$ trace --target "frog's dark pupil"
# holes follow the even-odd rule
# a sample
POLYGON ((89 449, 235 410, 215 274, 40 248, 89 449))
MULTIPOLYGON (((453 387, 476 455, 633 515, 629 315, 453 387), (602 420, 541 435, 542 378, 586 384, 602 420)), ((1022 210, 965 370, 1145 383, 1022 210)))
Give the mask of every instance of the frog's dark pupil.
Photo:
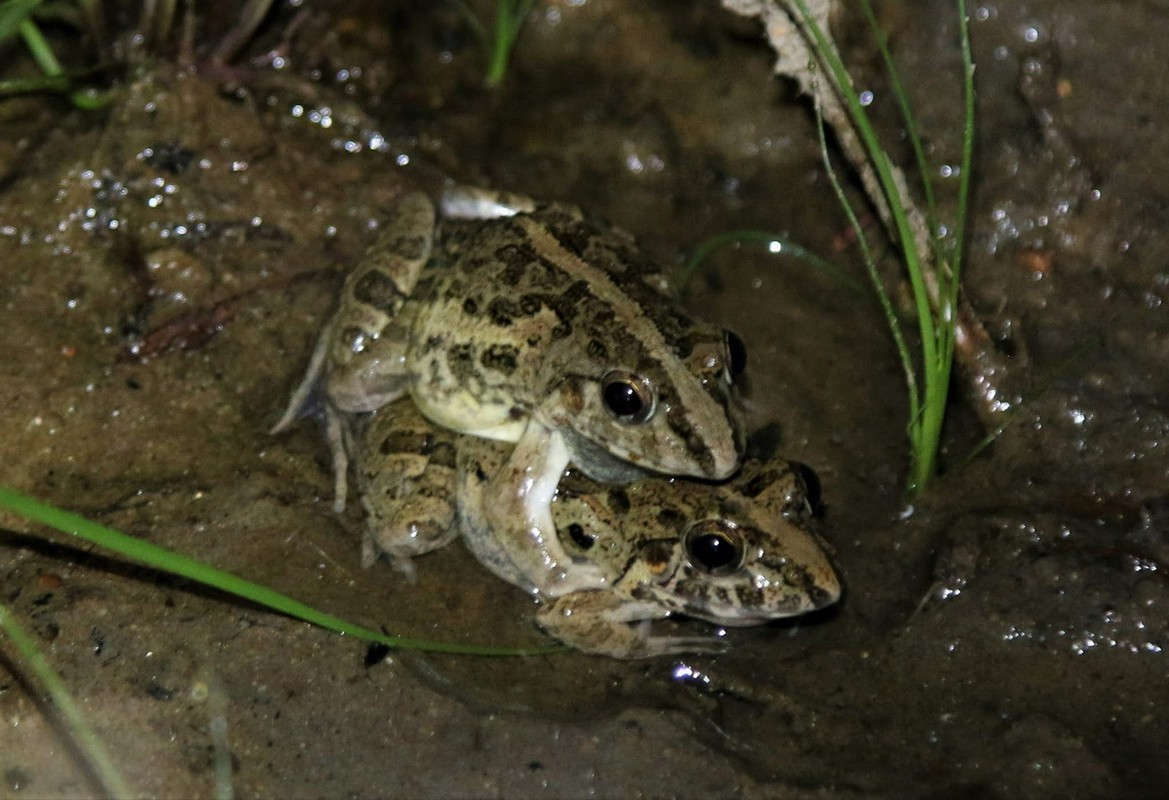
POLYGON ((732 376, 737 376, 741 374, 745 371, 747 363, 747 351, 744 343, 740 337, 732 331, 727 330, 726 333, 726 343, 728 352, 730 372, 732 376))
POLYGON ((726 567, 736 562, 739 557, 738 549, 734 543, 725 536, 718 534, 704 534, 691 539, 689 544, 692 558, 708 570, 715 571, 726 567))
POLYGON ((595 537, 584 530, 583 526, 577 523, 571 523, 567 529, 571 540, 583 549, 589 549, 595 544, 595 537))
POLYGON ((620 417, 636 416, 643 410, 643 402, 636 388, 629 382, 624 380, 612 381, 604 387, 603 394, 605 405, 615 414, 620 417))

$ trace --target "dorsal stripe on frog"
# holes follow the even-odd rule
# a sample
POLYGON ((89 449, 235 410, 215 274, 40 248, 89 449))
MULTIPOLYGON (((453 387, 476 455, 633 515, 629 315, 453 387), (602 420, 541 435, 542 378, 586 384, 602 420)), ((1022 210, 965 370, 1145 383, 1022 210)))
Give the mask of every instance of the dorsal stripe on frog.
MULTIPOLYGON (((677 351, 676 344, 700 338, 689 319, 676 311, 666 292, 654 289, 648 281, 648 270, 620 269, 607 257, 598 265, 584 260, 551 235, 548 228, 523 214, 507 220, 523 234, 518 240, 533 242, 533 248, 520 248, 523 252, 497 253, 501 261, 523 264, 529 268, 515 271, 527 278, 528 285, 517 286, 518 300, 499 304, 490 318, 496 324, 507 326, 524 316, 550 312, 556 315, 558 323, 551 332, 552 338, 566 334, 579 314, 594 300, 589 322, 622 319, 627 321, 624 329, 609 333, 628 337, 641 346, 631 349, 641 353, 674 352, 682 362, 690 353, 677 351), (522 291, 539 286, 541 271, 548 276, 551 286, 568 284, 569 289, 556 294, 522 291), (529 266, 537 262, 541 269, 534 272, 529 266), (565 281, 569 275, 578 277, 576 281, 565 281)), ((672 386, 656 386, 670 426, 686 443, 690 452, 709 454, 707 443, 698 436, 686 410, 702 407, 721 406, 725 401, 717 394, 721 387, 708 384, 707 393, 696 388, 691 376, 678 363, 666 367, 672 386)), ((613 364, 612 367, 641 372, 648 364, 613 364)), ((649 262, 631 256, 629 261, 649 262)), ((595 381, 600 375, 583 376, 595 381)))

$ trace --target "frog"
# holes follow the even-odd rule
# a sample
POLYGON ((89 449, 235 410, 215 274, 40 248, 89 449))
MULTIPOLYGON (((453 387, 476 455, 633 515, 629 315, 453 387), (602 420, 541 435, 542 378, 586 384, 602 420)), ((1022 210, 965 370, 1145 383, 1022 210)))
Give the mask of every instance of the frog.
POLYGON ((456 432, 516 444, 482 491, 493 498, 484 510, 502 546, 543 593, 554 595, 603 586, 606 578, 591 562, 570 558, 557 537, 548 507, 560 476, 570 462, 593 479, 623 484, 647 472, 721 480, 738 469, 745 447, 744 423, 734 381, 745 365, 745 348, 735 334, 691 317, 680 305, 663 273, 622 229, 589 218, 574 206, 558 203, 481 203, 459 189, 443 194, 441 219, 426 194, 408 194, 365 258, 345 280, 340 305, 322 333, 305 376, 275 431, 286 427, 318 383, 323 383, 327 436, 334 456, 335 507, 344 508, 349 455, 356 449, 350 427, 355 415, 371 412, 408 393, 427 419, 456 432))
POLYGON ((374 414, 364 431, 361 494, 370 517, 362 559, 381 551, 398 561, 444 547, 456 538, 493 574, 531 594, 537 602, 536 623, 549 634, 577 650, 626 660, 689 652, 718 653, 730 646, 722 631, 709 635, 663 635, 654 633, 652 622, 680 614, 725 628, 758 625, 827 608, 838 601, 843 590, 827 544, 818 531, 806 469, 781 459, 747 459, 735 477, 719 483, 647 475, 624 485, 598 483, 573 466, 565 470, 549 509, 569 555, 591 561, 606 576, 606 586, 552 596, 542 592, 500 544, 486 512, 491 477, 508 457, 508 443, 455 433, 432 424, 409 402, 398 401, 374 414), (403 483, 421 478, 430 491, 415 491, 403 483), (410 464, 409 477, 394 473, 390 466, 410 464))

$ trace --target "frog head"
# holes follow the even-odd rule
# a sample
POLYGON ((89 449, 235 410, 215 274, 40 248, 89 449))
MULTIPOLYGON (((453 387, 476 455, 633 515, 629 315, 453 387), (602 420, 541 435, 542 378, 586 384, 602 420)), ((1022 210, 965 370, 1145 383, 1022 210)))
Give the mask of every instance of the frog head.
POLYGON ((488 270, 503 284, 492 286, 488 331, 511 339, 515 366, 506 377, 498 375, 498 385, 507 384, 514 393, 518 416, 530 414, 542 427, 560 432, 569 444, 573 460, 595 479, 612 480, 630 465, 641 471, 720 480, 737 470, 745 448, 742 415, 734 396, 732 380, 745 364, 745 351, 738 337, 692 318, 672 291, 661 268, 639 248, 627 232, 587 217, 575 208, 552 203, 531 214, 519 214, 504 223, 506 245, 491 248, 476 277, 488 270))
POLYGON ((561 416, 547 422, 566 434, 575 464, 595 480, 624 481, 640 471, 717 480, 726 479, 738 469, 745 446, 743 416, 733 382, 744 366, 743 347, 736 335, 708 326, 695 326, 674 341, 660 337, 646 343, 634 341, 630 332, 612 332, 608 337, 616 347, 595 346, 565 371, 566 377, 553 388, 548 406, 561 416), (623 354, 619 359, 597 355, 612 351, 623 354))
POLYGON ((725 626, 744 626, 805 613, 832 605, 841 597, 841 585, 828 553, 830 548, 815 532, 806 486, 796 466, 784 461, 748 461, 733 482, 701 489, 706 499, 696 499, 691 488, 685 520, 675 515, 676 530, 641 545, 636 566, 626 577, 640 582, 636 592, 677 612, 725 626))

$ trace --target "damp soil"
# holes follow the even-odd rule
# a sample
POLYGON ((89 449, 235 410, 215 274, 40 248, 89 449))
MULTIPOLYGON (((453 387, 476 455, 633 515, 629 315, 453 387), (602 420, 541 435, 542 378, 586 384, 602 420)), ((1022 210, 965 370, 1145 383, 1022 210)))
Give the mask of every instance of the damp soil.
MULTIPOLYGON (((939 480, 911 504, 904 498, 906 396, 896 356, 870 293, 749 244, 720 251, 685 289, 694 311, 737 330, 750 351, 746 400, 757 446, 812 465, 823 483, 823 524, 847 587, 839 608, 799 622, 731 631, 729 654, 623 662, 577 654, 499 659, 395 652, 373 659, 363 645, 134 565, 8 515, 0 516, 0 592, 62 674, 133 787, 149 796, 209 796, 225 763, 237 797, 1156 797, 1169 776, 1167 726, 1169 393, 1169 240, 1163 233, 1169 87, 1158 45, 1169 31, 1169 9, 1160 1, 1040 0, 973 6, 979 122, 966 292, 1009 361, 1011 410, 989 447, 957 379, 939 480)), ((676 267, 706 236, 746 228, 782 233, 865 280, 821 164, 810 109, 770 73, 772 58, 755 24, 703 3, 538 3, 501 90, 483 88, 484 48, 459 4, 315 3, 281 8, 231 67, 181 69, 162 58, 125 74, 112 106, 95 114, 37 97, 0 103, 0 481, 125 532, 197 557, 365 625, 405 636, 505 645, 542 644, 527 597, 481 570, 457 545, 420 560, 414 581, 384 564, 360 568, 360 513, 333 514, 327 448, 312 419, 277 437, 266 434, 301 374, 339 282, 404 191, 450 179, 574 202, 633 231, 661 262, 676 267)), ((944 165, 958 163, 959 59, 950 3, 934 0, 879 5, 949 205, 944 165)), ((21 665, 0 659, 0 795, 90 797, 98 792, 21 665)), ((843 18, 839 30, 847 57, 897 142, 887 91, 859 19, 843 18)))

